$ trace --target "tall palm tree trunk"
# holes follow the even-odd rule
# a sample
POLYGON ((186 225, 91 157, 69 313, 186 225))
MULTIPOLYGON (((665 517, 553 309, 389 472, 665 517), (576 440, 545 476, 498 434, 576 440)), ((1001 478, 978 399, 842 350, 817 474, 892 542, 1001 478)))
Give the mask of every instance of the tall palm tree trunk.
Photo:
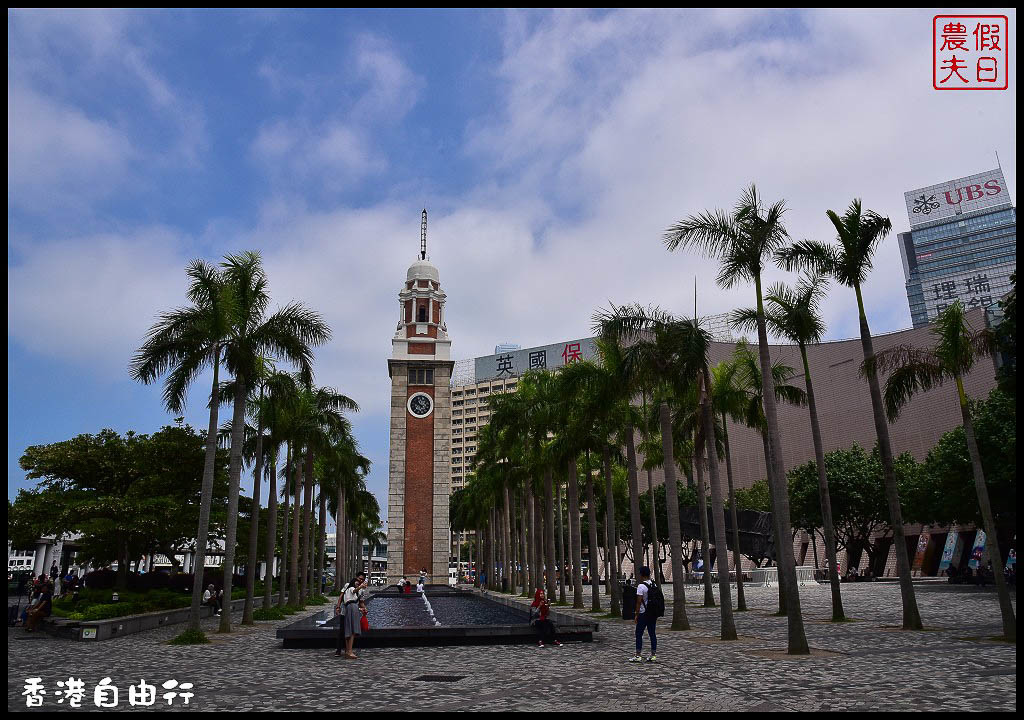
POLYGON ((711 488, 713 520, 718 561, 719 597, 721 612, 721 640, 736 640, 737 636, 732 606, 728 567, 728 547, 726 537, 724 514, 724 507, 721 489, 714 422, 714 415, 711 403, 711 376, 706 363, 702 370, 704 385, 704 395, 701 407, 709 466, 709 479, 711 488))
POLYGON ((501 557, 499 535, 497 525, 497 509, 492 507, 489 513, 489 524, 487 529, 490 563, 490 570, 488 574, 489 580, 489 589, 500 589, 500 577, 501 573, 500 562, 501 557))
POLYGON ((651 559, 649 563, 655 578, 657 582, 663 584, 663 578, 659 577, 657 570, 659 549, 657 520, 656 511, 656 498, 653 483, 653 477, 652 470, 649 466, 646 470, 648 483, 648 490, 650 497, 650 518, 651 548, 650 553, 651 559))
POLYGON ((290 568, 290 546, 291 542, 290 533, 290 495, 288 491, 288 476, 291 460, 291 445, 289 444, 286 461, 284 484, 284 491, 283 522, 281 543, 282 551, 280 570, 278 597, 278 606, 283 608, 285 604, 286 588, 290 582, 292 575, 290 568))
MULTIPOLYGON (((697 495, 698 511, 701 533, 701 555, 703 562, 703 570, 702 581, 704 589, 704 607, 714 607, 715 603, 710 572, 711 568, 710 559, 710 533, 707 517, 706 487, 704 479, 704 452, 703 443, 696 443, 695 448, 694 464, 697 480, 697 495)), ((703 435, 703 431, 697 434, 698 439, 703 435)))
POLYGON ((800 349, 805 373, 805 383, 818 476, 819 492, 822 515, 826 555, 829 567, 829 577, 832 599, 832 620, 837 623, 846 619, 842 601, 839 573, 837 565, 835 532, 833 522, 829 489, 823 448, 812 381, 805 346, 800 343, 800 349))
POLYGON ((579 609, 584 608, 583 597, 583 589, 581 569, 582 557, 578 475, 576 458, 574 457, 569 461, 567 484, 569 539, 572 567, 573 599, 573 607, 579 609))
POLYGON ((596 507, 593 472, 591 468, 590 457, 588 449, 586 463, 586 489, 588 529, 588 561, 592 595, 592 612, 601 612, 600 589, 600 573, 596 507))
POLYGON ((459 533, 455 533, 456 551, 456 585, 461 584, 462 580, 461 563, 461 552, 462 544, 459 537, 459 533))
POLYGON ((291 552, 289 571, 288 600, 289 604, 301 607, 303 603, 299 593, 300 524, 302 499, 302 488, 299 459, 300 449, 296 448, 293 456, 292 479, 293 498, 291 552))
POLYGON ((320 500, 317 545, 318 545, 318 552, 316 594, 318 595, 327 590, 324 584, 325 556, 327 511, 326 504, 326 497, 322 484, 320 487, 320 500))
POLYGON ((626 429, 625 434, 627 457, 627 478, 629 494, 631 529, 632 537, 632 548, 634 571, 642 563, 643 549, 642 526, 639 499, 634 431, 633 425, 629 425, 626 429))
POLYGON ((213 371, 213 379, 211 395, 209 424, 206 442, 203 479, 201 489, 200 511, 193 562, 193 576, 192 599, 189 621, 189 630, 200 631, 200 612, 205 580, 204 574, 216 461, 219 399, 218 395, 219 381, 220 346, 214 348, 213 371))
MULTIPOLYGON (((654 490, 652 469, 647 462, 645 457, 646 472, 650 497, 650 513, 651 559, 648 564, 652 571, 657 582, 663 585, 664 579, 658 559, 659 555, 658 527, 657 522, 656 498, 654 490)), ((643 393, 643 409, 644 417, 647 418, 647 394, 645 389, 643 393)), ((649 433, 645 420, 644 431, 645 446, 649 441, 649 433)))
POLYGON ((511 498, 507 482, 503 489, 504 502, 503 513, 503 539, 505 559, 505 577, 507 581, 507 591, 511 594, 515 594, 515 584, 513 535, 512 522, 514 518, 514 512, 511 506, 511 498))
POLYGON ((536 550, 538 546, 537 537, 538 524, 536 520, 535 498, 533 493, 531 480, 527 478, 525 482, 525 493, 526 499, 525 508, 527 528, 527 535, 526 550, 527 562, 523 564, 527 571, 528 586, 523 593, 531 597, 539 585, 537 580, 538 576, 538 563, 536 550))
POLYGON ((336 546, 334 592, 340 592, 342 585, 343 570, 342 565, 342 558, 344 557, 345 547, 344 541, 346 520, 345 503, 345 495, 343 483, 338 481, 337 498, 336 531, 335 538, 336 546))
POLYGON ((659 406, 659 421, 662 440, 663 462, 668 531, 671 553, 671 559, 673 594, 673 612, 671 630, 690 630, 686 611, 685 582, 682 559, 683 555, 680 526, 678 492, 673 444, 671 414, 668 402, 661 402, 659 406))
POLYGON ((555 567, 556 563, 555 538, 555 510, 554 505, 555 499, 553 477, 549 467, 545 472, 545 516, 544 520, 545 564, 547 591, 548 599, 556 596, 556 586, 555 567))
POLYGON ((603 450, 602 462, 604 471, 605 481, 606 510, 605 531, 606 555, 609 565, 609 569, 607 577, 610 589, 610 614, 621 616, 621 606, 620 589, 618 581, 617 546, 617 537, 615 533, 615 508, 613 488, 611 450, 606 445, 603 450))
POLYGON ((268 499, 268 518, 265 542, 265 566, 263 600, 263 609, 268 611, 271 606, 272 589, 273 583, 277 542, 277 512, 278 508, 277 489, 277 447, 276 442, 272 449, 272 456, 269 476, 268 499))
MULTIPOLYGON (((790 516, 788 490, 782 460, 783 454, 778 422, 776 400, 774 392, 774 380, 769 353, 760 275, 755 276, 757 299, 757 324, 759 359, 761 368, 762 398, 774 471, 774 484, 771 489, 774 500, 774 512, 778 514, 781 539, 779 574, 781 583, 785 575, 785 583, 788 629, 788 654, 810 654, 803 625, 792 544, 790 540, 790 516)), ((773 475, 769 475, 770 483, 773 475)))
POLYGON ((969 405, 961 377, 955 376, 964 429, 971 461, 976 490, 986 535, 986 546, 992 567, 1002 619, 1004 639, 1016 643, 1016 626, 1015 615, 1004 573, 1004 560, 999 547, 997 533, 998 529, 994 520, 980 455, 973 426, 969 405))
POLYGON ((234 568, 237 538, 237 527, 242 461, 242 447, 244 435, 247 394, 246 384, 242 377, 236 377, 231 434, 231 446, 229 458, 229 488, 223 574, 223 585, 224 603, 220 618, 219 632, 226 633, 232 630, 231 615, 234 568))
POLYGON ((893 542, 901 591, 903 611, 903 629, 922 630, 923 626, 913 586, 893 459, 891 444, 874 358, 873 344, 863 303, 860 287, 858 283, 855 288, 858 305, 865 374, 868 381, 885 487, 885 492, 893 534, 893 542))
POLYGON ((722 416, 723 437, 725 449, 726 467, 733 540, 733 551, 734 563, 737 581, 737 611, 747 611, 743 581, 742 561, 738 525, 738 516, 733 477, 729 439, 726 415, 723 411, 722 416))
POLYGON ((530 581, 529 565, 530 559, 530 542, 528 538, 531 517, 530 502, 527 496, 529 483, 527 482, 527 488, 524 488, 520 523, 520 536, 519 553, 521 569, 521 581, 522 595, 529 598, 532 593, 532 585, 530 581))
MULTIPOLYGON (((779 515, 775 510, 774 497, 769 491, 769 510, 771 517, 775 555, 774 559, 777 569, 780 564, 780 554, 783 540, 779 527, 779 515)), ((769 479, 769 489, 772 482, 771 478, 774 473, 770 447, 767 434, 762 431, 761 436, 766 466, 766 474, 769 479)), ((777 571, 778 601, 779 610, 776 615, 783 616, 787 615, 784 579, 781 573, 777 571)))
POLYGON ((555 487, 557 502, 556 508, 557 538, 557 570, 559 597, 559 603, 563 604, 567 604, 566 595, 566 572, 565 549, 565 539, 563 519, 562 487, 561 482, 556 480, 555 487))
POLYGON ((312 570, 312 512, 313 490, 313 462, 312 449, 307 446, 306 451, 304 469, 304 478, 305 484, 304 491, 303 522, 302 530, 303 536, 302 543, 303 553, 302 557, 301 586, 300 592, 303 604, 310 595, 312 588, 311 576, 312 570))
POLYGON ((254 624, 253 613, 257 562, 261 480, 263 472, 262 454, 263 434, 262 424, 259 424, 255 454, 253 494, 251 523, 249 535, 249 546, 246 573, 246 593, 241 624, 246 625, 254 624))

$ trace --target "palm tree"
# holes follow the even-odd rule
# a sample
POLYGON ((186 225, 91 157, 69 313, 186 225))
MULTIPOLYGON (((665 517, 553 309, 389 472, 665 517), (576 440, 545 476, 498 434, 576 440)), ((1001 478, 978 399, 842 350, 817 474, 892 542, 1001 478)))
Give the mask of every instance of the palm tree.
MULTIPOLYGON (((779 282, 770 288, 767 298, 766 321, 774 334, 796 343, 799 349, 803 365, 807 399, 818 475, 820 500, 832 598, 832 621, 837 622, 845 620, 836 555, 836 542, 832 516, 828 482, 824 459, 824 452, 813 387, 807 355, 807 345, 820 342, 825 331, 820 312, 820 303, 826 293, 827 282, 822 276, 812 274, 799 280, 793 289, 779 282)), ((755 320, 753 310, 739 310, 732 317, 738 326, 750 328, 755 320)))
POLYGON ((726 463, 726 468, 733 540, 733 554, 737 580, 737 611, 747 611, 744 588, 738 524, 738 514, 733 475, 727 420, 729 416, 736 417, 742 413, 745 405, 745 395, 737 382, 738 366, 735 362, 724 361, 712 368, 712 400, 714 408, 720 414, 724 455, 726 463))
POLYGON ((165 373, 169 373, 164 385, 163 402, 169 412, 180 415, 184 409, 188 388, 202 371, 212 368, 213 376, 209 405, 210 411, 193 570, 194 574, 189 630, 200 632, 200 617, 217 445, 219 398, 218 394, 219 374, 225 344, 230 332, 236 305, 232 290, 216 267, 195 259, 185 272, 191 280, 187 296, 192 305, 163 313, 147 333, 145 341, 131 361, 130 370, 133 378, 146 384, 153 383, 165 373))
MULTIPOLYGON (((312 569, 312 539, 310 535, 310 520, 312 512, 314 454, 330 452, 338 436, 351 433, 349 422, 342 414, 347 411, 358 412, 357 402, 329 387, 317 387, 307 384, 301 387, 297 407, 296 435, 299 446, 304 448, 305 502, 302 535, 302 545, 294 548, 299 554, 297 567, 298 596, 304 601, 311 594, 312 584, 309 577, 312 569)), ((298 521, 298 505, 296 505, 296 524, 298 521)), ((298 472, 298 461, 296 461, 296 475, 298 472)), ((298 534, 293 534, 294 541, 298 534)))
MULTIPOLYGON (((771 466, 771 450, 765 430, 766 424, 763 410, 762 391, 764 386, 759 362, 747 343, 741 340, 734 349, 733 361, 738 367, 739 388, 747 394, 746 406, 739 417, 735 419, 758 431, 762 440, 766 468, 771 466)), ((771 368, 772 384, 776 401, 801 406, 806 400, 805 391, 788 383, 794 373, 794 369, 780 361, 776 361, 771 368)), ((769 499, 771 503, 774 539, 776 548, 791 543, 790 533, 783 534, 774 507, 774 496, 769 493, 769 499)), ((786 613, 785 588, 780 581, 779 590, 780 615, 786 613)))
POLYGON ((635 428, 639 420, 636 410, 630 403, 641 384, 642 379, 638 374, 640 367, 638 363, 630 363, 625 360, 625 349, 618 335, 622 318, 616 315, 617 309, 613 307, 610 311, 598 311, 593 317, 593 329, 603 342, 603 359, 608 370, 617 380, 619 391, 619 400, 626 403, 623 414, 624 424, 620 431, 626 448, 627 478, 629 494, 633 562, 636 567, 642 562, 643 550, 642 524, 640 507, 635 444, 635 428))
POLYGON ((361 454, 358 444, 346 423, 334 437, 330 449, 324 456, 324 471, 320 486, 327 491, 328 508, 335 519, 336 529, 335 542, 336 546, 334 591, 340 591, 343 583, 343 560, 347 551, 345 540, 348 533, 348 525, 351 513, 347 498, 354 497, 361 486, 365 486, 365 477, 370 472, 371 461, 361 454))
MULTIPOLYGON (((260 390, 265 393, 257 404, 258 423, 269 430, 265 442, 269 450, 270 462, 267 474, 269 484, 268 493, 268 522, 266 537, 264 592, 264 609, 270 609, 274 565, 277 543, 277 527, 278 493, 277 485, 278 471, 277 463, 280 446, 287 438, 283 433, 288 405, 293 401, 297 391, 293 376, 287 373, 276 371, 266 379, 260 390)), ((282 594, 283 593, 283 556, 279 580, 282 594)), ((281 542, 282 549, 286 549, 286 542, 281 542)))
MULTIPOLYGON (((267 318, 266 313, 269 303, 268 284, 259 253, 246 252, 238 255, 228 255, 222 264, 224 281, 230 289, 235 308, 224 347, 225 365, 234 377, 234 389, 229 476, 229 491, 224 566, 224 592, 230 601, 236 540, 238 498, 239 494, 246 406, 251 386, 258 380, 262 358, 280 358, 296 366, 304 377, 312 376, 312 347, 330 339, 330 331, 319 314, 297 303, 288 304, 267 318)), ((231 612, 222 612, 219 632, 231 632, 231 612)))
MULTIPOLYGON (((255 426, 244 444, 243 457, 254 461, 253 504, 246 569, 246 594, 241 624, 252 625, 253 617, 259 524, 260 489, 262 476, 267 473, 271 480, 268 514, 268 525, 273 528, 276 518, 276 498, 277 446, 272 433, 268 437, 264 430, 271 429, 280 411, 279 407, 283 397, 294 391, 294 381, 289 374, 276 371, 272 359, 262 358, 257 364, 257 373, 254 387, 250 389, 250 395, 247 413, 255 419, 255 426)), ((265 607, 269 607, 269 588, 272 583, 273 530, 268 535, 270 546, 270 559, 266 566, 265 607)), ((221 397, 234 397, 236 384, 232 381, 222 387, 221 397)))
POLYGON ((563 459, 567 468, 567 488, 570 561, 572 565, 573 607, 580 609, 584 607, 581 569, 582 559, 582 545, 580 516, 578 459, 583 452, 589 448, 592 438, 591 418, 585 415, 585 383, 588 379, 587 375, 570 371, 571 365, 558 374, 555 385, 556 401, 560 418, 559 438, 560 442, 559 454, 563 459))
MULTIPOLYGON (((789 237, 782 222, 786 204, 781 201, 766 208, 752 184, 743 194, 731 214, 722 211, 704 212, 681 221, 666 231, 664 241, 669 250, 693 247, 721 260, 717 282, 720 287, 729 288, 740 282, 753 282, 756 293, 757 323, 759 357, 764 385, 762 391, 768 443, 771 450, 771 460, 768 475, 774 501, 774 510, 784 537, 788 537, 790 525, 789 501, 782 458, 783 454, 774 393, 770 385, 770 361, 762 293, 762 274, 765 258, 783 247, 789 237)), ((780 549, 779 580, 786 597, 788 625, 788 654, 809 654, 802 620, 792 546, 784 543, 780 549)))
POLYGON ((659 424, 662 436, 662 463, 665 479, 667 513, 672 557, 673 585, 673 630, 690 629, 685 610, 685 583, 682 570, 682 548, 678 512, 678 490, 676 480, 669 398, 680 378, 685 377, 685 371, 681 372, 690 359, 687 355, 680 357, 673 335, 673 318, 655 308, 646 309, 640 306, 626 306, 599 315, 595 317, 605 339, 625 346, 623 353, 623 368, 630 377, 647 379, 657 384, 659 424))
POLYGON ((972 420, 969 399, 964 388, 963 377, 969 373, 977 359, 991 354, 993 347, 992 332, 986 328, 976 331, 968 323, 962 303, 956 301, 937 316, 931 331, 937 341, 931 349, 921 349, 906 345, 891 348, 876 354, 875 361, 878 370, 891 372, 886 382, 884 400, 889 421, 894 423, 905 405, 917 394, 942 385, 950 379, 955 384, 985 532, 987 549, 995 570, 994 575, 1002 617, 1004 636, 1010 642, 1016 641, 1016 624, 1014 611, 1003 572, 1003 561, 972 420))
POLYGON ((778 248, 777 259, 785 268, 803 267, 831 277, 841 284, 854 289, 857 302, 864 363, 863 368, 868 383, 883 473, 886 498, 893 532, 893 544, 901 589, 904 629, 919 630, 923 628, 913 586, 904 530, 890 437, 876 368, 874 348, 863 301, 862 285, 872 267, 874 252, 891 230, 891 220, 872 211, 863 211, 860 199, 855 199, 842 217, 830 210, 826 213, 837 232, 838 246, 809 240, 798 242, 787 248, 778 248))
MULTIPOLYGON (((611 615, 621 615, 621 589, 618 582, 620 572, 618 552, 618 539, 616 523, 616 507, 613 486, 613 458, 619 454, 619 449, 627 444, 624 437, 632 436, 634 411, 630 403, 631 397, 626 386, 622 383, 623 369, 622 347, 617 343, 599 338, 596 343, 602 362, 594 376, 591 391, 591 404, 598 427, 595 431, 600 439, 599 446, 605 484, 605 551, 608 564, 607 580, 609 587, 611 615)), ((638 495, 636 499, 637 512, 633 516, 639 522, 639 500, 638 495)), ((630 503, 631 509, 634 503, 631 497, 630 503)))

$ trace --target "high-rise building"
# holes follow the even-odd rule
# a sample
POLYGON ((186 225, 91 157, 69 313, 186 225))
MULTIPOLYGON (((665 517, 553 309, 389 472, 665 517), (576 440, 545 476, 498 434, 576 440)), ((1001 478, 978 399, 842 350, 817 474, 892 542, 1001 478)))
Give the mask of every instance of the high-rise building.
POLYGON ((1016 268, 1016 223, 1015 212, 1001 168, 907 192, 905 198, 911 230, 898 235, 913 326, 917 328, 932 322, 941 311, 958 299, 968 309, 993 307, 1010 288, 1010 276, 1016 268))

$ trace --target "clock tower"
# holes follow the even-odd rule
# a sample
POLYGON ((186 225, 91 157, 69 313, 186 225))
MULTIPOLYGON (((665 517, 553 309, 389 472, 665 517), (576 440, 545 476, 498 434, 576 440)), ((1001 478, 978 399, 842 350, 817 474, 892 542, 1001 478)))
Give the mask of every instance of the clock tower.
POLYGON ((422 212, 420 253, 408 270, 404 284, 398 295, 399 315, 388 366, 391 383, 389 487, 388 504, 388 581, 393 582, 405 575, 413 582, 425 567, 430 582, 447 585, 449 572, 449 522, 451 407, 450 382, 453 365, 444 314, 446 296, 441 288, 438 269, 427 259, 426 246, 427 211, 422 212))

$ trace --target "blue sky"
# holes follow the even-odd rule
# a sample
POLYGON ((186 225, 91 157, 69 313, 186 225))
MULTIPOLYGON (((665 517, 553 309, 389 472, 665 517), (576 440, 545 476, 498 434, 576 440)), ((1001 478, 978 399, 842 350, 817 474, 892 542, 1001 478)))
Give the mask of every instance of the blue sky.
MULTIPOLYGON (((750 302, 749 288, 715 289, 713 263, 696 255, 665 253, 659 235, 671 222, 706 207, 729 206, 751 180, 768 198, 786 197, 793 237, 831 238, 824 209, 842 209, 856 196, 906 230, 902 191, 992 168, 997 150, 1015 198, 1015 56, 1007 92, 936 92, 931 87, 931 14, 924 12, 529 11, 47 12, 8 12, 9 497, 26 484, 17 462, 23 448, 109 427, 150 432, 169 422, 156 387, 140 387, 127 377, 126 363, 158 311, 183 303, 187 260, 255 248, 264 254, 276 303, 300 300, 323 312, 334 330, 334 341, 318 351, 318 381, 354 396, 363 408, 353 421, 363 448, 375 463, 369 485, 383 500, 387 484, 387 358, 397 313, 397 292, 418 247, 419 210, 430 209, 430 252, 448 296, 448 325, 456 358, 488 354, 499 341, 536 345, 588 335, 591 314, 600 304, 642 301, 684 312, 697 276, 703 311, 719 313, 750 302)), ((887 332, 910 324, 895 236, 882 247, 867 292, 872 329, 887 332)), ((852 294, 835 288, 825 308, 831 338, 855 335, 852 294)), ((205 379, 190 397, 187 420, 203 428, 205 379)))

